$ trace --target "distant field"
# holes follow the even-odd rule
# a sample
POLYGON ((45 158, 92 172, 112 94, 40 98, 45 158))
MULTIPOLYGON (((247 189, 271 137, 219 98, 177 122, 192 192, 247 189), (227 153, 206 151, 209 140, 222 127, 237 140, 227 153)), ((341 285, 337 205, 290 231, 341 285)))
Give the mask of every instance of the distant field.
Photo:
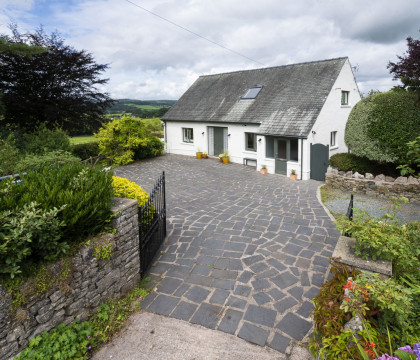
POLYGON ((130 103, 126 104, 126 105, 135 107, 139 109, 150 110, 154 110, 159 109, 165 106, 153 105, 141 105, 130 103))
POLYGON ((77 137, 71 137, 70 140, 70 144, 73 145, 92 142, 96 142, 99 140, 93 136, 79 136, 77 137))

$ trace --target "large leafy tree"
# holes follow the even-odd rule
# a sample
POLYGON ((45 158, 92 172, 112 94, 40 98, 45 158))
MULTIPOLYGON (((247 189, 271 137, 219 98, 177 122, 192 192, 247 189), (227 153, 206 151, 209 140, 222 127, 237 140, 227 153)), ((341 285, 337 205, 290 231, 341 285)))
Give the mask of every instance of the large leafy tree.
POLYGON ((412 37, 408 37, 407 40, 408 49, 405 54, 401 56, 397 56, 399 61, 395 63, 390 61, 387 67, 393 76, 393 80, 401 80, 402 84, 402 88, 409 90, 415 91, 420 95, 420 39, 413 39, 412 37))
POLYGON ((46 34, 41 28, 32 33, 21 34, 16 27, 12 27, 13 36, 2 38, 7 40, 5 52, 0 46, 0 93, 3 93, 4 118, 0 121, 30 132, 37 128, 40 124, 44 123, 48 126, 57 125, 71 132, 80 131, 81 128, 97 128, 100 124, 100 117, 108 106, 113 102, 108 95, 97 89, 109 80, 100 78, 101 74, 107 69, 108 65, 96 64, 92 55, 84 50, 79 51, 67 45, 58 33, 46 34), (21 48, 25 51, 25 45, 48 49, 46 51, 29 56, 19 51, 7 51, 7 47, 17 49, 21 48))

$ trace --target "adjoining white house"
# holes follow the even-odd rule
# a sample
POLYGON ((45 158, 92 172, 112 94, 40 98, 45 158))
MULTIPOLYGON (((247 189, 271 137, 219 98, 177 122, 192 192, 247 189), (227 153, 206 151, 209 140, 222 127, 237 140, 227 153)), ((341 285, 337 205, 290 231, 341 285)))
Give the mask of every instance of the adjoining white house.
POLYGON ((347 120, 352 107, 361 99, 348 57, 275 67, 226 73, 199 77, 193 84, 162 118, 165 124, 165 135, 166 151, 173 154, 194 155, 199 150, 215 156, 225 151, 229 153, 230 161, 256 165, 258 170, 265 164, 269 173, 289 175, 292 169, 296 171, 299 179, 309 179, 324 180, 329 157, 335 153, 348 151, 344 141, 344 133, 347 120))

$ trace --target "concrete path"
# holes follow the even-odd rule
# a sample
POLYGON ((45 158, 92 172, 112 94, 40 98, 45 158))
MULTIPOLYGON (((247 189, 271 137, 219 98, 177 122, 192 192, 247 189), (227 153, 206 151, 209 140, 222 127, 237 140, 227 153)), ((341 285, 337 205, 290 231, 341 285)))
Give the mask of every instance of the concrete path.
POLYGON ((198 159, 182 156, 166 155, 161 157, 116 169, 115 174, 136 182, 149 192, 156 178, 164 170, 166 174, 168 219, 168 237, 161 249, 161 253, 150 271, 151 277, 158 281, 155 292, 149 295, 142 304, 142 308, 154 313, 164 315, 234 335, 255 344, 272 348, 286 354, 296 341, 306 342, 312 331, 311 312, 313 308, 311 301, 327 277, 328 259, 332 254, 339 235, 334 225, 316 198, 316 190, 320 183, 313 181, 292 181, 281 175, 261 175, 254 168, 236 164, 225 165, 214 159, 198 159))

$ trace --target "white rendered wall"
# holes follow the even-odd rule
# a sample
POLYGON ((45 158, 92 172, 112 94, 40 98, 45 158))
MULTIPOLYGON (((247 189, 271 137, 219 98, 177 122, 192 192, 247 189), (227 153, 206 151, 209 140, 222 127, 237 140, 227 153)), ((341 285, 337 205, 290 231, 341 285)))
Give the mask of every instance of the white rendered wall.
POLYGON ((329 148, 329 157, 337 153, 347 152, 348 149, 344 141, 344 135, 347 120, 352 108, 361 99, 358 87, 353 74, 349 61, 347 60, 342 69, 333 87, 330 92, 320 113, 317 120, 308 136, 307 141, 304 141, 304 153, 306 160, 303 164, 303 180, 310 179, 310 143, 314 144, 319 143, 326 145, 330 145, 330 133, 337 130, 336 142, 336 146, 329 148), (349 91, 349 105, 341 105, 341 91, 349 91))

